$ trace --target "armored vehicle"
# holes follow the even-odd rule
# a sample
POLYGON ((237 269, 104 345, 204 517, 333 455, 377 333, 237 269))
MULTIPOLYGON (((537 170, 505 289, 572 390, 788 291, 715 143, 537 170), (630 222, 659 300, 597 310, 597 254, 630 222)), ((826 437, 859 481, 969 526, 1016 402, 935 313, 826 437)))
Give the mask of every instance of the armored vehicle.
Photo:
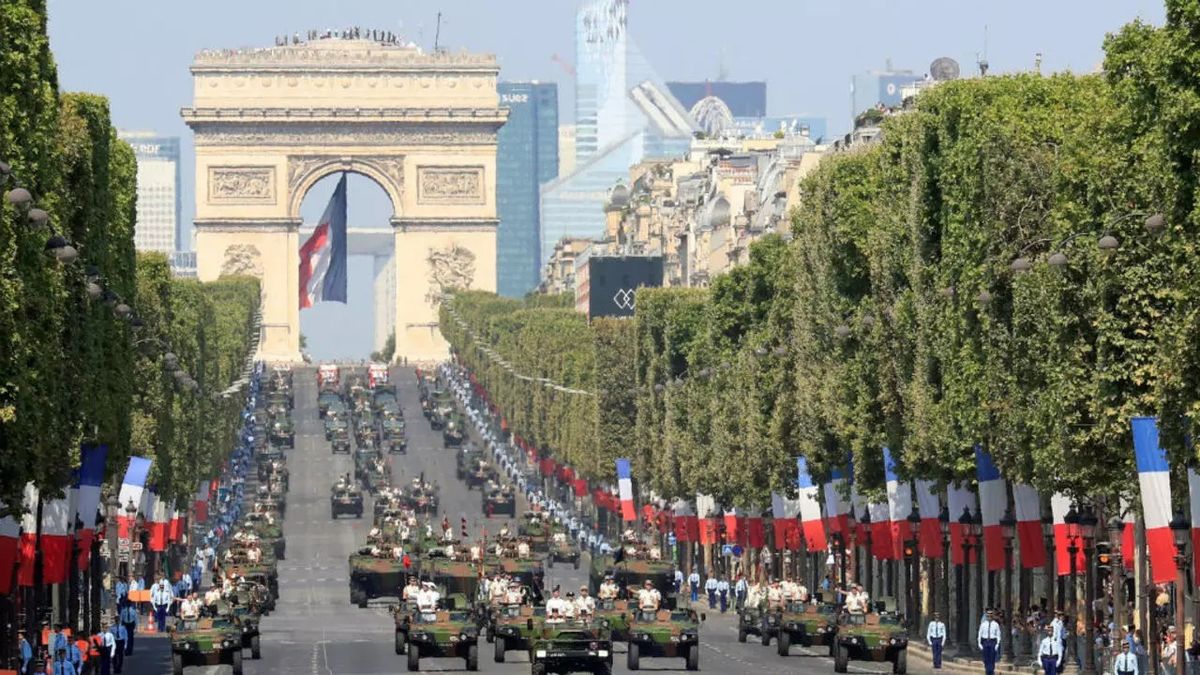
POLYGON ((840 673, 847 673, 849 660, 892 662, 892 673, 901 674, 907 673, 907 635, 896 615, 842 613, 835 636, 834 671, 840 673))
POLYGON ((465 418, 455 410, 446 415, 443 431, 443 439, 445 447, 460 447, 464 441, 465 435, 465 418))
POLYGON ((407 448, 407 442, 405 424, 402 419, 391 419, 380 421, 380 434, 381 444, 386 448, 389 453, 405 453, 407 448))
POLYGON ((597 594, 601 583, 607 575, 612 575, 619 590, 620 598, 629 599, 628 588, 641 589, 647 579, 659 591, 663 608, 670 609, 677 607, 677 595, 674 590, 674 571, 672 563, 666 560, 656 560, 637 553, 631 555, 627 553, 625 559, 617 565, 611 555, 593 557, 590 573, 590 587, 593 594, 597 594))
POLYGON ((182 675, 185 666, 200 666, 224 664, 230 665, 234 675, 242 675, 242 643, 241 628, 233 621, 227 618, 203 618, 201 619, 178 622, 170 634, 172 654, 172 669, 174 675, 182 675))
POLYGON ((489 518, 495 515, 507 515, 511 517, 516 517, 516 499, 512 487, 505 485, 500 485, 494 482, 489 482, 481 491, 483 513, 489 518))
POLYGON ((259 623, 261 616, 265 611, 265 600, 270 591, 255 584, 240 584, 233 598, 221 601, 216 608, 216 616, 228 620, 237 625, 241 632, 240 648, 250 650, 252 659, 261 659, 261 638, 259 630, 259 623), (257 596, 262 593, 262 600, 257 596))
POLYGON ((293 425, 290 417, 283 415, 275 419, 271 425, 270 432, 270 440, 272 444, 292 449, 295 447, 295 434, 293 425))
POLYGON ((257 464, 257 477, 260 482, 275 481, 281 481, 286 489, 289 484, 290 475, 286 465, 286 460, 282 459, 264 459, 260 457, 257 464))
POLYGON ((529 542, 533 551, 539 553, 548 553, 552 530, 552 526, 545 512, 526 511, 518 527, 518 533, 529 542))
POLYGON ((322 391, 318 396, 317 400, 319 416, 325 418, 329 409, 335 404, 342 404, 341 396, 336 391, 322 391))
POLYGON ((275 562, 246 563, 239 563, 222 565, 222 569, 236 576, 241 577, 247 582, 261 585, 269 591, 269 596, 265 599, 263 607, 266 612, 274 611, 279 594, 278 577, 275 562))
POLYGON ((478 630, 472 612, 453 610, 440 610, 427 614, 419 612, 413 613, 408 633, 408 643, 406 649, 408 671, 419 671, 421 658, 464 658, 467 671, 478 671, 478 630))
POLYGON ((401 559, 396 558, 391 551, 366 545, 349 556, 350 582, 350 602, 361 608, 366 608, 369 600, 382 597, 399 597, 408 573, 401 559))
POLYGON ((700 649, 698 632, 700 619, 693 610, 674 611, 663 609, 654 612, 634 612, 629 628, 627 667, 631 671, 640 669, 640 659, 644 657, 683 658, 688 671, 698 670, 700 649))
POLYGON ((333 487, 331 493, 331 518, 336 519, 341 515, 353 515, 357 518, 361 518, 363 513, 363 496, 356 486, 338 484, 333 487))
POLYGON ((768 645, 771 638, 775 638, 779 656, 787 656, 791 645, 801 645, 805 647, 825 646, 831 656, 836 656, 834 647, 838 630, 836 609, 829 605, 811 605, 807 603, 792 601, 777 609, 763 612, 761 628, 759 634, 764 645, 768 645))
POLYGON ((602 621, 569 620, 562 622, 545 621, 533 629, 529 650, 531 675, 543 675, 547 673, 563 673, 586 672, 598 675, 611 675, 613 662, 613 647, 610 631, 602 621))
POLYGON ((282 522, 269 512, 250 512, 243 518, 242 527, 254 533, 258 538, 264 547, 270 548, 275 558, 281 560, 286 559, 286 540, 283 533, 282 522))
POLYGON ((498 663, 506 662, 506 651, 528 651, 530 644, 529 640, 535 629, 545 618, 545 608, 526 605, 505 605, 494 606, 491 610, 486 631, 494 646, 493 660, 498 663))
POLYGON ((471 444, 459 449, 456 453, 456 477, 460 480, 468 481, 468 486, 470 486, 469 477, 483 459, 482 451, 473 444, 471 444))
POLYGON ((348 435, 349 431, 349 425, 346 419, 327 418, 324 424, 324 431, 326 440, 332 441, 337 434, 344 433, 348 435))
POLYGON ((348 429, 344 429, 336 430, 331 439, 331 452, 334 454, 351 454, 351 444, 348 429))
POLYGON ((745 606, 738 614, 738 641, 743 643, 747 642, 748 636, 752 635, 762 638, 764 647, 769 644, 770 634, 765 631, 763 623, 766 620, 764 612, 758 607, 745 606))
POLYGON ((468 561, 459 559, 451 559, 440 553, 441 549, 433 548, 421 560, 420 566, 421 574, 426 577, 439 588, 442 596, 449 606, 468 607, 473 605, 478 596, 480 583, 478 570, 475 565, 468 561))
POLYGON ((581 553, 579 546, 572 540, 566 532, 555 532, 550 543, 550 549, 547 560, 549 566, 553 566, 554 563, 569 563, 573 565, 574 569, 578 569, 580 565, 581 553))

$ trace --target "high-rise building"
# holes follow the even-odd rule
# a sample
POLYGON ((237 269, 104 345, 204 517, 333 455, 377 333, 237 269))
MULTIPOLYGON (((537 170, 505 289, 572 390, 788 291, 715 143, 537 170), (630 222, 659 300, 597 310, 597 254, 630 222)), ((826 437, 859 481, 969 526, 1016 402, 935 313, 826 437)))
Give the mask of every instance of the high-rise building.
POLYGON ((559 176, 563 176, 573 172, 576 166, 576 129, 575 125, 564 125, 559 126, 558 144, 559 150, 559 176))
POLYGON ((501 296, 520 297, 537 287, 541 264, 540 251, 540 186, 557 177, 559 172, 559 135, 557 86, 553 83, 523 82, 501 82, 498 86, 501 105, 510 109, 508 120, 498 133, 496 198, 499 223, 497 238, 497 290, 501 296))
POLYGON ((146 131, 121 131, 119 137, 129 143, 134 150, 137 161, 137 218, 135 228, 135 247, 141 251, 159 251, 171 256, 178 250, 186 250, 187 246, 182 233, 181 203, 180 194, 181 183, 180 170, 180 142, 178 137, 167 137, 146 131))
POLYGON ((727 107, 734 118, 761 118, 766 116, 767 104, 767 83, 763 81, 737 82, 721 81, 707 81, 705 82, 667 82, 666 85, 671 93, 686 109, 691 110, 702 100, 711 96, 720 99, 727 107))
POLYGON ((851 117, 856 117, 864 111, 881 104, 889 108, 899 106, 903 101, 901 90, 912 83, 921 80, 922 76, 910 70, 894 70, 889 62, 884 70, 875 71, 854 75, 851 84, 851 117))

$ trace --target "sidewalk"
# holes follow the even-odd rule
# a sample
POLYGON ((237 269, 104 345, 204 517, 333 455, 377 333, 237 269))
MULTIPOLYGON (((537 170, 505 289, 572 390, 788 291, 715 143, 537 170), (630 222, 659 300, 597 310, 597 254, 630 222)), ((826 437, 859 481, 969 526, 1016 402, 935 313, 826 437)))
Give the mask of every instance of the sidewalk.
MULTIPOLYGON (((983 671, 983 662, 976 658, 958 658, 951 656, 956 653, 956 648, 952 647, 943 653, 942 671, 950 673, 973 673, 977 674, 983 671)), ((916 640, 911 640, 908 648, 910 664, 919 664, 923 667, 932 667, 932 654, 928 646, 923 642, 916 640)), ((1005 664, 1002 659, 997 665, 995 671, 998 675, 1028 675, 1041 672, 1040 668, 1036 669, 1032 668, 1032 657, 1022 660, 1024 667, 1013 664, 1005 664)))

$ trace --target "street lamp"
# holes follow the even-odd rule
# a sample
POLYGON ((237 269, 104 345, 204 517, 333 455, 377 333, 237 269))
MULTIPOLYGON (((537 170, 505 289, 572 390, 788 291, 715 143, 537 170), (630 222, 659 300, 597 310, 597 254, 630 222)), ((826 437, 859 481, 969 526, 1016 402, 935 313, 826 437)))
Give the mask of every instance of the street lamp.
POLYGON ((1085 635, 1082 673, 1086 675, 1095 675, 1096 671, 1093 655, 1094 649, 1094 623, 1093 610, 1095 591, 1094 566, 1095 538, 1098 521, 1092 504, 1086 504, 1079 519, 1079 523, 1084 546, 1085 560, 1085 635))
POLYGON ((975 583, 976 606, 982 611, 984 607, 983 589, 984 573, 984 548, 981 510, 977 510, 971 517, 970 535, 970 541, 975 551, 976 568, 975 583))
MULTIPOLYGON (((921 624, 919 591, 920 581, 919 557, 917 549, 921 522, 921 518, 917 510, 912 509, 907 519, 910 532, 910 540, 906 544, 907 557, 905 564, 909 571, 906 586, 908 592, 909 608, 908 617, 910 624, 910 634, 917 636, 921 624)), ((933 587, 931 578, 931 589, 933 587)))
POLYGON ((1005 564, 1004 577, 1004 609, 1009 639, 1004 641, 1005 647, 1004 655, 1006 662, 1011 663, 1015 660, 1013 632, 1014 628, 1012 601, 1013 540, 1015 535, 1016 519, 1010 506, 1002 516, 999 522, 1004 545, 1005 564))
POLYGON ((871 519, 869 509, 865 509, 861 523, 867 527, 863 527, 864 539, 864 543, 863 547, 864 551, 863 559, 865 574, 865 590, 869 598, 874 598, 873 587, 873 561, 871 549, 872 544, 871 519))
MULTIPOLYGON (((949 542, 949 523, 950 519, 948 506, 943 505, 938 517, 938 522, 942 545, 943 558, 941 567, 943 588, 939 597, 936 598, 939 602, 942 617, 949 621, 950 615, 949 608, 950 564, 951 554, 949 542)), ((931 588, 935 587, 931 582, 931 588)), ((940 608, 935 606, 935 610, 940 608)))
POLYGON ((967 589, 968 585, 970 552, 970 536, 973 517, 968 506, 964 508, 958 520, 962 534, 962 558, 959 566, 956 583, 957 589, 958 610, 957 615, 959 649, 962 654, 967 655, 971 653, 967 619, 970 612, 970 603, 967 589))
POLYGON ((1076 627, 1078 620, 1077 587, 1077 557, 1079 550, 1078 532, 1080 517, 1073 504, 1063 518, 1067 529, 1068 542, 1067 549, 1069 560, 1069 588, 1067 604, 1068 608, 1068 616, 1071 622, 1069 626, 1064 626, 1064 630, 1069 637, 1064 651, 1064 661, 1069 665, 1074 665, 1074 646, 1077 642, 1078 631, 1076 627))
POLYGON ((1113 621, 1117 628, 1118 632, 1116 636, 1120 635, 1119 631, 1124 628, 1124 578, 1124 566, 1121 558, 1124 553, 1121 549, 1123 534, 1125 523, 1119 515, 1114 515, 1107 523, 1109 537, 1113 603, 1113 621))
POLYGON ((1045 585, 1044 590, 1046 605, 1045 610, 1051 614, 1056 607, 1055 596, 1055 589, 1058 576, 1055 551, 1054 528, 1053 516, 1049 513, 1045 513, 1041 519, 1042 532, 1045 542, 1045 549, 1048 553, 1045 571, 1045 585))
MULTIPOLYGON (((1176 549, 1175 559, 1176 567, 1175 597, 1176 657, 1176 663, 1183 663, 1185 657, 1184 644, 1185 612, 1184 607, 1187 582, 1187 571, 1190 560, 1188 548, 1188 541, 1190 534, 1191 524, 1182 511, 1177 511, 1169 525, 1172 532, 1176 549)), ((1177 671, 1183 670, 1177 667, 1177 671)))

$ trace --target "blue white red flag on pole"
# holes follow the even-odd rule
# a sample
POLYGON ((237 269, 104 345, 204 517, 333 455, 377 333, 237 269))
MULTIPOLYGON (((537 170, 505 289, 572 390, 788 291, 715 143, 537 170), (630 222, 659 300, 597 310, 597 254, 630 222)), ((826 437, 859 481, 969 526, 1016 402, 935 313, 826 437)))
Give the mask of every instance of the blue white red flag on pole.
MULTIPOLYGON (((20 523, 11 515, 0 518, 0 570, 13 570, 18 563, 18 545, 20 534, 20 523)), ((13 577, 11 573, 0 574, 0 597, 7 597, 13 589, 13 577)))
POLYGON ((637 517, 634 501, 632 485, 630 460, 619 457, 616 461, 616 469, 618 480, 618 487, 623 521, 636 521, 637 517))
POLYGON ((130 514, 126 507, 131 503, 139 510, 142 501, 143 493, 152 462, 149 458, 131 457, 118 497, 119 504, 118 513, 119 537, 128 539, 137 513, 130 514))
POLYGON ((1171 520, 1171 499, 1168 462, 1165 451, 1160 445, 1156 419, 1152 417, 1135 417, 1131 422, 1136 464, 1139 476, 1147 545, 1150 561, 1152 583, 1170 583, 1176 577, 1175 548, 1169 524, 1171 520))
POLYGON ((148 547, 150 551, 160 552, 165 551, 168 537, 168 530, 170 519, 170 505, 158 495, 152 488, 148 493, 148 499, 146 523, 149 535, 148 547))
POLYGON ((193 512, 196 522, 202 523, 206 521, 207 517, 210 488, 210 483, 206 480, 200 480, 194 499, 193 506, 193 512))
POLYGON ((911 525, 908 519, 912 512, 912 495, 911 486, 907 481, 903 481, 899 478, 896 468, 896 464, 889 448, 883 447, 883 453, 888 505, 888 514, 890 523, 893 552, 893 559, 901 559, 904 542, 912 539, 911 525))
MULTIPOLYGON (((1197 473, 1196 468, 1189 466, 1188 471, 1189 495, 1191 523, 1191 543, 1193 552, 1200 551, 1200 513, 1200 473, 1197 473)), ((1200 564, 1193 564, 1193 585, 1200 583, 1200 564)))
POLYGON ((23 513, 21 521, 21 531, 19 543, 19 552, 20 566, 18 572, 18 585, 24 587, 32 586, 34 581, 34 569, 36 565, 37 537, 38 524, 37 515, 37 510, 40 497, 38 489, 33 482, 27 482, 23 492, 23 513))
POLYGON ((1123 496, 1119 501, 1123 522, 1121 548, 1123 564, 1127 570, 1134 571, 1136 558, 1135 543, 1135 517, 1132 506, 1123 496))
POLYGON ((921 521, 918 540, 920 545, 921 555, 928 558, 940 559, 944 554, 943 542, 939 519, 941 509, 934 480, 916 480, 914 484, 921 521))
POLYGON ((1002 570, 1005 566, 1004 542, 1000 522, 1007 508, 1007 482, 1002 478, 989 453, 977 444, 975 449, 977 476, 979 485, 984 547, 987 570, 992 571, 1002 570))
POLYGON ((1076 549, 1075 562, 1075 571, 1080 572, 1085 570, 1086 560, 1084 556, 1081 535, 1077 525, 1071 526, 1066 523, 1066 516, 1071 508, 1071 501, 1067 496, 1056 492, 1051 498, 1051 508, 1054 533, 1054 544, 1056 556, 1056 571, 1058 576, 1068 576, 1071 572, 1071 556, 1069 551, 1073 540, 1076 549))
POLYGON ((690 542, 699 540, 699 528, 697 515, 690 501, 686 500, 678 500, 673 506, 674 516, 675 534, 678 542, 690 542))
POLYGON ((889 517, 889 505, 885 502, 875 502, 867 504, 870 516, 871 552, 876 559, 883 560, 893 560, 897 558, 895 548, 893 544, 891 524, 889 517))
POLYGON ((68 496, 56 499, 42 499, 42 520, 41 543, 42 565, 43 569, 42 582, 46 584, 55 584, 64 583, 68 580, 73 539, 74 509, 68 496))
POLYGON ((827 548, 826 536, 822 520, 818 486, 812 480, 805 458, 797 456, 799 514, 802 529, 808 552, 823 551, 827 548))
POLYGON ((77 565, 79 570, 86 570, 90 560, 91 544, 95 534, 95 525, 99 507, 101 486, 104 478, 107 456, 107 445, 84 445, 82 449, 81 464, 76 488, 75 515, 82 525, 76 534, 78 550, 77 565))
POLYGON ((977 560, 974 549, 963 551, 967 536, 960 519, 964 512, 974 515, 978 513, 975 492, 969 488, 951 484, 948 488, 948 499, 951 558, 953 565, 961 565, 965 562, 973 562, 977 560))
POLYGON ((1046 554, 1041 520, 1040 495, 1032 486, 1015 482, 1012 487, 1015 508, 1016 526, 1022 568, 1035 569, 1040 568, 1045 564, 1046 554))
POLYGON ((772 502, 773 526, 776 550, 787 550, 798 551, 801 547, 801 535, 799 523, 797 519, 800 509, 800 503, 798 499, 791 499, 780 493, 772 492, 772 502))
POLYGON ((301 309, 311 307, 316 303, 333 301, 345 303, 347 299, 347 250, 346 246, 347 210, 346 175, 343 173, 320 220, 309 239, 301 246, 299 266, 299 305, 301 309))
POLYGON ((833 469, 830 480, 823 485, 826 528, 829 532, 841 532, 849 544, 849 534, 847 527, 850 508, 848 501, 843 495, 847 478, 842 469, 833 469))

